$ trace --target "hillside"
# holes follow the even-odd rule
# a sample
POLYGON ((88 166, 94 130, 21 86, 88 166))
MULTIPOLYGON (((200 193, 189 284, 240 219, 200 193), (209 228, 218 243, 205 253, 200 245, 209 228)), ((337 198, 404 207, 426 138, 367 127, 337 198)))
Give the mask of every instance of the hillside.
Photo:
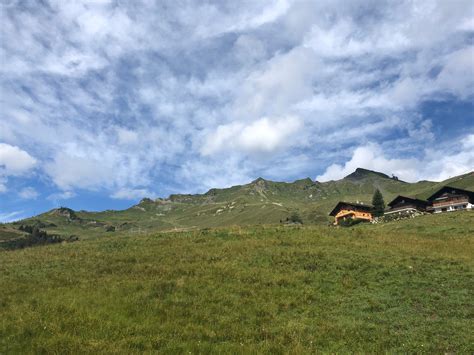
POLYGON ((474 233, 474 215, 471 211, 428 216, 380 225, 362 225, 352 228, 330 228, 326 226, 285 227, 275 226, 234 227, 195 231, 116 236, 111 234, 71 244, 67 243, 0 253, 0 353, 127 353, 239 353, 442 353, 472 354, 474 341, 472 312, 474 233))
POLYGON ((326 224, 329 220, 328 213, 339 200, 351 202, 359 201, 370 203, 374 191, 377 187, 383 193, 386 203, 399 194, 422 198, 426 198, 442 186, 447 185, 474 190, 474 172, 439 182, 422 181, 415 183, 409 183, 394 179, 381 173, 360 168, 341 180, 325 182, 313 181, 309 178, 298 180, 291 183, 271 181, 259 178, 247 184, 221 189, 212 189, 203 194, 181 194, 171 195, 167 198, 150 199, 146 198, 136 205, 125 210, 97 212, 75 211, 65 208, 55 209, 15 224, 41 224, 45 230, 60 234, 91 236, 100 235, 105 232, 112 233, 122 232, 129 233, 141 233, 152 230, 193 229, 237 225, 276 224, 285 219, 295 211, 299 213, 305 224, 326 224))

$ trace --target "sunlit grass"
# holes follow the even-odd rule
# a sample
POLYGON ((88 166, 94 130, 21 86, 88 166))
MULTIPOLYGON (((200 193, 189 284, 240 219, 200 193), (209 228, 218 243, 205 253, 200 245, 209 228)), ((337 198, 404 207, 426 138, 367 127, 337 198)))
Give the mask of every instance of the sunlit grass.
POLYGON ((322 227, 288 228, 275 226, 241 227, 178 233, 159 233, 144 235, 105 234, 99 237, 72 243, 0 252, 0 353, 51 352, 55 353, 112 352, 126 353, 147 351, 248 353, 253 351, 273 353, 322 351, 329 352, 447 352, 472 353, 473 349, 473 236, 474 214, 467 212, 425 217, 381 225, 364 225, 349 229, 322 227))

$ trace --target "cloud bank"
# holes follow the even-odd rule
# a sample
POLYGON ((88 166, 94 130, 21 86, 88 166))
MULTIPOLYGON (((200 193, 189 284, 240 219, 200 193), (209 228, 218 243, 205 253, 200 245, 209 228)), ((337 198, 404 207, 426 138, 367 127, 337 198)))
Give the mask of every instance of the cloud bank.
POLYGON ((440 179, 474 168, 472 156, 474 78, 472 1, 329 1, 264 1, 170 2, 60 1, 34 2, 8 1, 1 5, 1 42, 0 192, 6 193, 14 187, 19 191, 27 185, 54 198, 77 198, 84 191, 115 199, 132 199, 178 192, 199 192, 211 188, 246 182, 260 176, 286 181, 306 175, 323 180, 338 178, 361 166, 399 175, 403 180, 440 179), (40 179, 29 180, 32 172, 40 179))
POLYGON ((348 175, 359 167, 377 171, 380 171, 397 176, 401 176, 405 181, 414 182, 425 179, 426 180, 439 181, 447 179, 451 177, 471 172, 474 166, 474 134, 470 134, 462 138, 460 146, 455 145, 443 150, 433 149, 427 149, 421 158, 387 158, 386 154, 380 145, 373 143, 358 147, 354 150, 351 158, 343 164, 331 164, 322 175, 317 176, 317 180, 322 182, 332 180, 338 180, 348 175))

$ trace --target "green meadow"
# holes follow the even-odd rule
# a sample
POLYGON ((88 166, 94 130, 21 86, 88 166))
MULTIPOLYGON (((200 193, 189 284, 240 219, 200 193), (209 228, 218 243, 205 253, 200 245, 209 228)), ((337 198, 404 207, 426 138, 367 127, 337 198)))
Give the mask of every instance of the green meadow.
POLYGON ((293 227, 276 226, 234 227, 183 232, 139 234, 112 234, 82 239, 78 242, 57 244, 0 252, 0 353, 183 353, 254 353, 365 352, 472 353, 474 349, 474 310, 472 298, 474 290, 474 212, 424 216, 409 220, 378 225, 359 225, 352 228, 337 228, 325 226, 293 227))
POLYGON ((296 212, 306 225, 323 225, 333 221, 328 215, 339 201, 371 203, 372 197, 376 188, 382 191, 386 204, 398 195, 410 196, 425 199, 445 185, 474 191, 474 173, 465 174, 440 182, 423 181, 415 183, 408 183, 393 179, 381 173, 358 168, 355 172, 340 180, 320 183, 309 179, 297 180, 291 183, 270 181, 259 178, 249 184, 220 189, 212 189, 203 194, 187 195, 172 195, 165 199, 145 199, 125 210, 109 210, 97 212, 87 211, 75 211, 65 208, 54 209, 33 217, 4 226, 5 231, 0 224, 0 250, 4 241, 21 238, 22 234, 16 230, 23 224, 32 226, 40 224, 42 229, 51 234, 57 234, 66 238, 73 234, 81 239, 101 236, 106 232, 112 234, 136 234, 172 230, 199 230, 205 228, 216 228, 229 227, 234 225, 247 226, 262 224, 280 224, 296 212))

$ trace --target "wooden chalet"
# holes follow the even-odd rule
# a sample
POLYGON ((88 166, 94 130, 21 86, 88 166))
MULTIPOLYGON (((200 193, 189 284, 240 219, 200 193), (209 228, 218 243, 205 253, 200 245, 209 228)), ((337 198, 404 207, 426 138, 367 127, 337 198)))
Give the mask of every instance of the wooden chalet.
POLYGON ((428 201, 426 201, 410 197, 404 196, 399 195, 388 204, 389 209, 384 213, 385 215, 394 214, 409 214, 417 212, 426 212, 430 204, 428 201))
POLYGON ((447 212, 452 211, 470 209, 474 209, 474 192, 457 188, 445 186, 439 190, 429 197, 428 200, 431 204, 430 210, 435 213, 447 212))
POLYGON ((373 217, 372 213, 373 209, 373 206, 356 203, 339 202, 335 207, 330 213, 329 215, 335 217, 334 225, 338 225, 341 220, 354 219, 359 219, 367 221, 372 221, 373 217))

